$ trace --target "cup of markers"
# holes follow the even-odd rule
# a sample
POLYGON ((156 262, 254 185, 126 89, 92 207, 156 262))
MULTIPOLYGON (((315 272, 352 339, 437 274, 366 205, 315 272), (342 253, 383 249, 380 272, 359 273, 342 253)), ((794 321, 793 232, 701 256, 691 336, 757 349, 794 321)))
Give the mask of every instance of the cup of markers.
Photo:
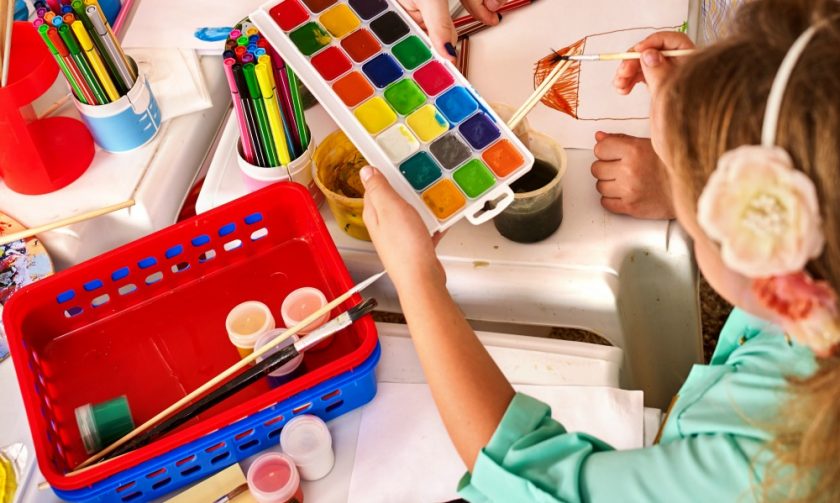
POLYGON ((73 101, 82 118, 99 146, 109 152, 128 152, 145 145, 153 139, 161 127, 161 114, 148 82, 133 60, 125 55, 108 22, 97 0, 76 0, 58 3, 61 12, 53 10, 45 1, 35 1, 36 17, 34 25, 58 64, 72 92, 73 101))
POLYGON ((323 196, 312 179, 311 162, 314 147, 306 121, 297 77, 259 33, 256 27, 246 19, 233 28, 225 45, 223 56, 224 69, 232 97, 234 112, 240 132, 240 139, 237 150, 239 167, 248 191, 254 191, 282 180, 304 184, 319 206, 323 200, 323 196))

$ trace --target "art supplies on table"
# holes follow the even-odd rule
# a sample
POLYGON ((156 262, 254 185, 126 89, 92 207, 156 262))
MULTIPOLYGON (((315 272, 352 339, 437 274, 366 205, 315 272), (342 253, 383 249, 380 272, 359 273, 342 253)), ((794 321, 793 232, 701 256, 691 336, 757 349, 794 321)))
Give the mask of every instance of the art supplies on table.
POLYGON ((31 112, 31 106, 53 86, 60 68, 31 23, 17 22, 12 27, 14 46, 10 60, 10 79, 5 87, 0 87, 0 172, 6 187, 19 194, 34 195, 49 193, 64 187, 76 180, 87 170, 94 156, 94 144, 90 133, 82 122, 70 117, 35 117, 31 112), (45 138, 49 139, 49 148, 44 148, 45 138))
POLYGON ((69 4, 61 4, 61 12, 53 11, 46 2, 40 0, 35 4, 37 16, 33 24, 58 64, 72 92, 76 106, 97 142, 103 149, 113 152, 129 151, 148 143, 160 128, 161 118, 159 109, 145 77, 132 60, 125 55, 97 0, 74 0, 69 4))
MULTIPOLYGON (((139 492, 135 498, 153 499, 204 478, 277 442, 285 422, 304 411, 328 421, 367 402, 375 395, 375 368, 380 355, 374 326, 367 316, 335 334, 333 344, 305 356, 306 372, 283 386, 272 388, 266 378, 252 383, 165 436, 141 448, 83 470, 73 470, 88 458, 75 424, 74 408, 87 403, 96 404, 124 394, 128 401, 135 424, 144 425, 177 402, 179 409, 231 378, 271 351, 267 345, 244 360, 230 343, 223 324, 228 311, 238 303, 255 298, 278 309, 286 295, 302 286, 315 286, 331 300, 324 308, 338 315, 360 302, 356 293, 371 281, 354 286, 308 192, 297 184, 277 184, 216 209, 157 232, 31 285, 11 298, 4 308, 4 319, 30 429, 46 480, 61 499, 120 499, 139 492), (44 395, 36 390, 45 379, 55 400, 44 402, 44 395), (132 489, 116 492, 127 484, 132 489)), ((278 344, 294 334, 295 327, 272 341, 278 344)), ((322 315, 318 311, 296 329, 300 330, 322 315)), ((275 354, 295 358, 286 348, 275 354)), ((295 344, 304 343, 315 331, 295 344)))
MULTIPOLYGON (((524 103, 556 65, 555 53, 573 45, 576 54, 602 54, 625 50, 655 31, 678 29, 688 18, 688 0, 627 2, 622 0, 591 0, 583 2, 534 1, 528 6, 506 13, 501 25, 470 35, 470 81, 488 101, 515 104, 524 103)), ((629 96, 618 95, 612 84, 618 62, 579 66, 579 73, 566 72, 549 95, 549 99, 541 101, 529 115, 533 128, 554 138, 565 148, 593 148, 595 132, 601 130, 643 137, 649 136, 649 94, 645 86, 637 86, 629 96)))
POLYGON ((266 4, 250 16, 253 22, 350 138, 366 159, 379 168, 405 200, 416 207, 429 231, 443 230, 466 216, 474 225, 489 220, 512 201, 513 194, 508 185, 528 171, 533 163, 533 157, 489 108, 450 62, 435 54, 426 35, 394 1, 373 2, 326 0, 285 0, 266 4), (490 148, 503 149, 509 153, 502 164, 495 164, 483 154, 490 148))
POLYGON ((294 181, 291 162, 297 161, 296 165, 306 164, 307 169, 310 152, 309 132, 305 119, 296 76, 251 23, 247 20, 236 25, 227 39, 223 56, 224 67, 232 97, 234 111, 240 127, 240 155, 244 161, 243 172, 246 176, 246 183, 260 182, 262 178, 270 180, 286 178, 294 181), (275 171, 275 175, 261 175, 259 167, 265 168, 286 167, 285 171, 275 171))
MULTIPOLYGON (((49 255, 42 242, 33 236, 31 236, 0 244, 0 305, 4 304, 15 292, 35 281, 48 277, 55 271, 49 255)), ((0 212, 0 239, 6 236, 26 231, 25 227, 7 215, 0 212)))

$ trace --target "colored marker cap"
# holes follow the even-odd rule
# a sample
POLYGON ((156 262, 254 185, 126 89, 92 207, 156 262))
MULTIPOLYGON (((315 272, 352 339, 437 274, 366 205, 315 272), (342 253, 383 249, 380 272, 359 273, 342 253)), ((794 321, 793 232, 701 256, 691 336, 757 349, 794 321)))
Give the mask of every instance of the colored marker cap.
POLYGON ((85 51, 90 51, 93 47, 93 43, 82 22, 80 21, 74 21, 71 25, 71 27, 76 36, 81 47, 85 51))
POLYGON ((62 18, 65 24, 71 24, 75 21, 76 21, 75 15, 72 13, 66 13, 62 18))
POLYGON ((235 29, 230 32, 230 39, 235 40, 242 35, 241 31, 239 29, 235 29))
POLYGON ((249 38, 249 42, 252 43, 256 43, 259 39, 260 38, 259 35, 251 35, 249 38))
POLYGON ((237 44, 241 46, 247 46, 249 42, 249 38, 248 37, 243 35, 244 36, 240 36, 237 40, 237 44))
POLYGON ((47 28, 47 36, 52 45, 54 46, 58 53, 62 58, 69 56, 69 52, 66 46, 63 42, 59 35, 58 31, 54 28, 47 28))
POLYGON ((249 53, 247 53, 242 56, 242 62, 245 64, 249 63, 253 63, 255 59, 253 54, 249 53))
POLYGON ((53 26, 57 28, 61 27, 64 23, 61 17, 57 16, 55 16, 52 20, 52 22, 53 26))

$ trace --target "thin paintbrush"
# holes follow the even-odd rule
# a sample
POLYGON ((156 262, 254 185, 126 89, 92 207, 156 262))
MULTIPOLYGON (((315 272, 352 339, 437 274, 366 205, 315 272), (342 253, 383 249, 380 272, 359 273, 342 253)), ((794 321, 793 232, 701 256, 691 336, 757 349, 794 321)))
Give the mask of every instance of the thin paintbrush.
POLYGON ((212 389, 253 362, 259 357, 264 355, 288 338, 293 336, 316 320, 353 296, 371 285, 387 273, 383 271, 368 278, 334 299, 318 310, 310 315, 293 327, 288 329, 279 336, 206 382, 112 444, 83 462, 72 472, 68 473, 67 476, 72 476, 83 472, 86 468, 154 426, 168 417, 184 406, 197 399, 206 392, 212 389))
MULTIPOLYGON (((610 53, 586 55, 556 55, 557 61, 605 61, 628 60, 635 60, 641 58, 641 53, 637 52, 623 52, 619 53, 610 53)), ((660 51, 660 54, 667 57, 678 57, 690 55, 696 50, 692 49, 682 49, 680 50, 668 50, 660 51)))
MULTIPOLYGON (((175 414, 126 443, 103 458, 105 460, 121 455, 143 446, 162 435, 170 432, 197 415, 214 406, 286 364, 308 349, 347 327, 362 317, 370 313, 377 305, 375 299, 369 299, 358 304, 307 335, 298 341, 268 356, 263 360, 175 414)), ((287 329, 283 328, 268 332, 276 337, 280 335, 287 329)))
POLYGON ((0 55, 0 86, 5 87, 8 82, 8 78, 13 28, 14 22, 14 0, 0 1, 0 29, 0 33, 2 37, 0 49, 3 52, 0 55))
POLYGON ((246 482, 238 486, 231 491, 227 494, 213 501, 213 503, 227 503, 234 500, 238 496, 248 490, 248 486, 246 482))
MULTIPOLYGON (((537 88, 534 92, 513 115, 507 125, 514 130, 524 118, 542 99, 552 88, 573 63, 583 61, 608 61, 640 59, 642 53, 634 52, 625 52, 623 53, 610 53, 590 55, 575 55, 571 56, 559 54, 555 55, 557 63, 547 77, 537 88)), ((693 53, 694 49, 685 49, 681 50, 668 50, 659 52, 664 56, 669 57, 685 56, 693 53)))

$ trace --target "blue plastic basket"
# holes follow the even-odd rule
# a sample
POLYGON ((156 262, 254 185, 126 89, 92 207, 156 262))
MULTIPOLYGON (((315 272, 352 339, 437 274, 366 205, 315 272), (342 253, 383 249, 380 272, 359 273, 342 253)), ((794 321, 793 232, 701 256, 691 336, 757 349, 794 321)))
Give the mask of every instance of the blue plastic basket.
POLYGON ((313 414, 327 421, 368 403, 376 394, 375 368, 380 358, 381 350, 378 343, 371 356, 358 367, 332 378, 317 386, 260 411, 237 422, 165 454, 112 476, 87 488, 73 491, 53 490, 59 498, 69 501, 98 502, 136 502, 154 499, 205 478, 233 464, 279 443, 279 433, 288 420, 299 414, 313 414))

